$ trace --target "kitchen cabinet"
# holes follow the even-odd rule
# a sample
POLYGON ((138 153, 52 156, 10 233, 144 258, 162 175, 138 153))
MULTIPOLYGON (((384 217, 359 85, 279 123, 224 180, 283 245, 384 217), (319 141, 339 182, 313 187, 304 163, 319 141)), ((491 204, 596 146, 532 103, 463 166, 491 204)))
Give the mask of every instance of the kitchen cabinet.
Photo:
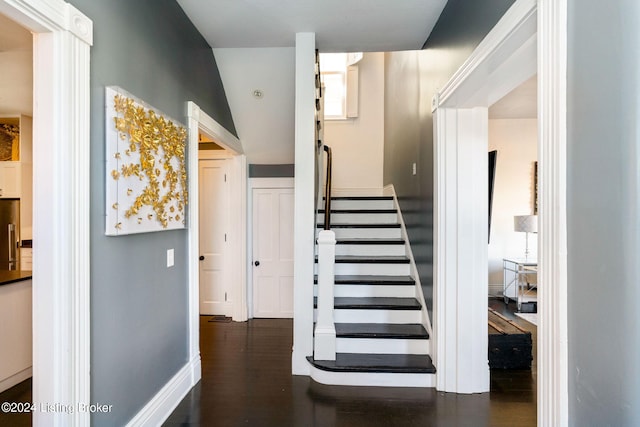
POLYGON ((15 282, 10 282, 16 279, 12 276, 19 276, 20 272, 3 272, 5 276, 11 276, 8 284, 0 282, 0 337, 2 341, 0 347, 0 393, 32 376, 32 282, 30 276, 25 280, 15 282))
POLYGON ((21 163, 14 161, 0 161, 0 198, 21 198, 22 192, 22 184, 21 163))
POLYGON ((32 253, 32 248, 23 247, 21 248, 20 249, 20 268, 21 270, 32 271, 32 266, 33 258, 32 253))
POLYGON ((32 167, 32 118, 24 115, 8 115, 4 116, 0 116, 0 198, 23 198, 23 189, 31 199, 31 190, 30 186, 32 181, 31 175, 32 167), (27 185, 23 188, 23 184, 27 185))
POLYGON ((33 196, 32 189, 33 178, 32 143, 32 117, 17 114, 0 116, 0 198, 20 198, 20 209, 21 239, 32 239, 32 200, 33 196))

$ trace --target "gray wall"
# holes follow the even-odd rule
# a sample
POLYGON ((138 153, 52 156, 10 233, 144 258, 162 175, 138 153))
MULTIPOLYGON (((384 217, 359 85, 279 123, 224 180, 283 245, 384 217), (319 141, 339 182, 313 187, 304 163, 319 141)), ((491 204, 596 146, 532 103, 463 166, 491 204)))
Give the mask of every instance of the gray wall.
POLYGON ((569 0, 568 123, 568 231, 569 417, 571 426, 640 426, 640 132, 640 3, 636 0, 569 0))
POLYGON ((394 184, 404 216, 428 306, 432 312, 433 200, 433 127, 431 109, 431 98, 448 80, 515 0, 449 0, 422 51, 388 53, 385 57, 385 137, 384 160, 384 185, 394 184), (417 162, 417 175, 412 175, 412 162, 417 162))
POLYGON ((294 177, 295 164, 249 164, 249 178, 271 178, 290 177, 294 177))
POLYGON ((184 230, 115 237, 104 237, 105 193, 105 114, 104 85, 120 86, 170 116, 185 123, 186 101, 193 101, 230 131, 235 130, 212 51, 173 0, 70 0, 76 7, 94 21, 94 45, 91 50, 91 346, 91 401, 114 405, 112 414, 92 416, 92 425, 123 425, 145 405, 188 360, 187 338, 187 234, 184 230), (166 251, 175 248, 175 267, 166 268, 166 251))

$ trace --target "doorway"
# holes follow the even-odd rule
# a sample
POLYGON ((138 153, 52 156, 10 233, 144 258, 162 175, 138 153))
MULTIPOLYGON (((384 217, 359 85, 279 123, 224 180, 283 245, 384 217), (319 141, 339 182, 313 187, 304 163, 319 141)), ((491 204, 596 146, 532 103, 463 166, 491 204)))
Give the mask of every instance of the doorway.
POLYGON ((12 393, 17 389, 28 391, 28 401, 31 401, 32 353, 32 265, 31 261, 32 223, 32 126, 33 104, 33 37, 32 32, 0 13, 0 68, 4 72, 0 87, 0 208, 0 245, 2 282, 0 282, 0 313, 3 344, 0 348, 0 392, 12 393))
POLYGON ((225 150, 228 186, 229 202, 227 211, 229 230, 227 237, 225 256, 225 276, 228 282, 228 298, 231 311, 228 315, 235 321, 247 321, 247 238, 247 163, 240 140, 198 107, 194 102, 187 102, 187 115, 189 132, 188 141, 188 164, 191 172, 188 187, 190 196, 188 218, 188 235, 189 307, 189 346, 191 377, 190 385, 194 386, 199 380, 201 376, 200 349, 199 345, 200 335, 200 207, 199 199, 200 189, 198 174, 200 135, 205 135, 225 150))
POLYGON ((253 317, 258 318, 293 318, 293 213, 294 207, 293 186, 278 188, 258 188, 254 185, 252 192, 252 209, 253 225, 252 229, 253 253, 252 261, 253 317))
MULTIPOLYGON (((33 226, 36 243, 33 249, 33 373, 33 399, 37 402, 90 402, 90 380, 89 369, 90 353, 89 240, 90 201, 89 170, 90 85, 89 80, 90 47, 92 43, 92 22, 70 4, 59 1, 39 1, 14 0, 0 2, 0 12, 34 33, 34 58, 33 169, 38 172, 33 176, 33 226)), ((33 414, 33 425, 57 425, 80 426, 89 424, 90 413, 59 411, 33 414)))
MULTIPOLYGON (((229 231, 229 206, 230 196, 229 192, 228 161, 229 154, 222 148, 210 150, 202 149, 206 145, 201 142, 198 165, 199 195, 199 233, 200 251, 199 255, 200 267, 199 277, 200 285, 200 315, 218 315, 231 317, 233 312, 232 288, 229 286, 227 262, 231 255, 227 253, 228 241, 231 237, 229 231)), ((217 145, 210 141, 206 146, 217 145)))
POLYGON ((475 164, 473 158, 482 159, 476 163, 486 165, 486 135, 487 107, 537 70, 539 82, 538 134, 539 160, 539 258, 538 279, 539 283, 538 372, 538 425, 567 425, 568 397, 567 317, 566 172, 566 130, 567 2, 562 0, 556 2, 519 0, 514 4, 459 70, 433 100, 436 149, 436 248, 434 279, 435 311, 435 353, 440 374, 437 379, 438 389, 460 392, 460 382, 465 385, 471 384, 467 392, 480 392, 487 389, 486 377, 487 331, 484 303, 487 292, 486 280, 479 286, 481 295, 474 294, 475 280, 467 281, 468 275, 458 267, 475 270, 473 277, 487 278, 486 235, 486 198, 470 193, 469 180, 477 179, 486 183, 487 172, 483 167, 466 171, 462 168, 475 164), (446 361, 457 361, 458 365, 476 365, 467 372, 448 365, 446 361), (457 307, 459 294, 465 296, 461 304, 471 310, 449 309, 457 307), (477 358, 465 356, 471 349, 477 358), (464 347, 457 346, 456 342, 467 342, 464 347), (470 291, 476 298, 466 298, 470 291), (473 379, 467 382, 465 373, 473 379))

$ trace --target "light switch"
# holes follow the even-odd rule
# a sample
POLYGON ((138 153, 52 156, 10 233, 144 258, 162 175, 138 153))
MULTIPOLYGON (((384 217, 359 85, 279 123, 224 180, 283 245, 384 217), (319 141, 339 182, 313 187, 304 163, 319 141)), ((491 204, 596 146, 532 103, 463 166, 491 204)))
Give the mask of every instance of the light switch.
POLYGON ((167 250, 167 267, 171 267, 174 266, 174 250, 173 248, 167 250))
POLYGON ((418 164, 414 163, 412 165, 412 174, 415 175, 417 174, 417 165, 418 164))

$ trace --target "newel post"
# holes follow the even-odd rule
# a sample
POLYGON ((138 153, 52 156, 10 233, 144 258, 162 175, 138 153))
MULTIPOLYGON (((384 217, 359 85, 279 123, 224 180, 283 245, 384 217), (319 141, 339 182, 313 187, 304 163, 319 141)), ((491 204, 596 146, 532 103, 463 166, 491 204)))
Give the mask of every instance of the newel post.
POLYGON ((336 334, 334 322, 334 286, 335 264, 335 249, 336 241, 334 232, 330 230, 323 230, 319 232, 318 241, 318 279, 317 318, 315 331, 314 352, 314 360, 336 360, 336 334))

